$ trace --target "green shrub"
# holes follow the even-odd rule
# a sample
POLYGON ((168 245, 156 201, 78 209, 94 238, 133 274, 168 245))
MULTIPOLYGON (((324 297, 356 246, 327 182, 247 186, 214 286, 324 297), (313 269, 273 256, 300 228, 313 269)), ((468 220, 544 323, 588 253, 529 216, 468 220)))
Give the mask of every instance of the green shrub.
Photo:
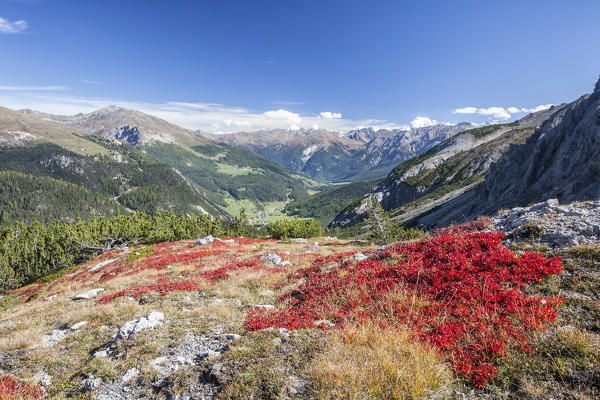
POLYGON ((154 251, 154 246, 145 246, 134 250, 126 256, 126 261, 129 263, 141 258, 150 256, 154 251))
POLYGON ((393 224, 390 230, 390 241, 393 242, 397 241, 418 240, 423 239, 427 235, 427 231, 414 227, 410 227, 406 228, 398 224, 393 224))
MULTIPOLYGON (((218 235, 222 233, 220 222, 206 215, 193 216, 177 215, 171 212, 160 213, 150 216, 140 212, 135 212, 129 215, 118 215, 111 218, 95 218, 88 221, 78 221, 74 223, 65 223, 53 222, 47 227, 36 221, 28 225, 20 222, 0 231, 0 293, 23 285, 45 276, 47 280, 59 277, 62 272, 55 273, 80 263, 98 254, 106 247, 111 240, 117 240, 117 243, 145 244, 196 238, 208 235, 218 235)), ((153 251, 151 246, 144 251, 153 251)))
POLYGON ((299 219, 296 218, 292 219, 281 219, 268 226, 268 232, 271 237, 279 239, 286 238, 307 238, 319 236, 322 234, 321 226, 314 218, 306 219, 299 219))

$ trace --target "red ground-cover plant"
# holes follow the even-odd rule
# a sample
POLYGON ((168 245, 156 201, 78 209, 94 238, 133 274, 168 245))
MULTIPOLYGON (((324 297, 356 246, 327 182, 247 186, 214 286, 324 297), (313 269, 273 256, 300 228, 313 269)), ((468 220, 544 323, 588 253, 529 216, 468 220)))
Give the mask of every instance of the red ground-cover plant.
POLYGON ((97 304, 106 304, 119 297, 128 296, 135 298, 143 294, 156 291, 160 293, 161 296, 165 296, 167 293, 175 291, 194 291, 200 288, 199 283, 193 280, 181 280, 169 278, 159 278, 157 283, 153 284, 140 285, 136 285, 130 288, 108 295, 104 296, 97 301, 97 304))
MULTIPOLYGON (((267 270, 272 273, 283 273, 287 269, 275 267, 268 267, 261 261, 259 256, 255 256, 245 260, 232 262, 224 266, 206 271, 183 271, 180 275, 185 277, 185 279, 179 279, 159 274, 157 283, 151 284, 136 285, 112 294, 104 296, 97 301, 98 305, 106 304, 119 297, 129 296, 134 298, 146 293, 153 292, 158 292, 163 296, 170 292, 177 291, 194 291, 203 289, 207 284, 211 285, 216 283, 219 280, 228 278, 232 272, 243 270, 267 270)), ((222 254, 224 250, 202 250, 204 251, 189 252, 178 254, 165 255, 158 257, 158 260, 152 261, 153 256, 136 261, 144 264, 143 267, 135 269, 133 272, 138 272, 143 269, 163 269, 169 264, 177 262, 185 262, 194 260, 198 260, 207 255, 212 254, 222 254)), ((103 277, 109 277, 114 271, 104 273, 103 277)), ((237 256, 232 258, 237 259, 237 256)))
POLYGON ((249 259, 226 265, 216 269, 203 272, 198 277, 209 280, 212 284, 219 280, 229 278, 229 273, 241 270, 267 270, 272 273, 282 273, 286 271, 286 268, 272 267, 268 267, 262 262, 258 256, 249 259))
POLYGON ((0 373, 0 400, 34 400, 43 399, 44 393, 40 387, 36 385, 28 385, 11 376, 0 373))
POLYGON ((451 233, 459 234, 463 234, 479 232, 492 227, 492 222, 491 218, 487 217, 480 217, 476 220, 465 223, 457 225, 453 225, 435 230, 433 235, 440 236, 445 235, 451 233))
POLYGON ((343 261, 346 256, 318 258, 309 268, 296 272, 290 279, 302 279, 301 284, 280 301, 287 301, 282 308, 273 312, 254 310, 249 313, 246 324, 250 330, 278 327, 291 329, 314 326, 315 321, 326 319, 340 325, 347 323, 361 323, 371 320, 383 326, 404 325, 410 327, 416 338, 442 351, 453 364, 457 372, 468 378, 478 387, 482 387, 494 377, 494 359, 514 349, 530 350, 528 332, 542 329, 556 318, 556 309, 561 303, 561 298, 537 298, 526 295, 522 291, 526 284, 540 281, 544 276, 560 273, 562 269, 559 258, 548 259, 539 254, 528 254, 518 257, 502 245, 503 233, 438 234, 414 244, 397 244, 369 254, 370 259, 361 262, 343 261))

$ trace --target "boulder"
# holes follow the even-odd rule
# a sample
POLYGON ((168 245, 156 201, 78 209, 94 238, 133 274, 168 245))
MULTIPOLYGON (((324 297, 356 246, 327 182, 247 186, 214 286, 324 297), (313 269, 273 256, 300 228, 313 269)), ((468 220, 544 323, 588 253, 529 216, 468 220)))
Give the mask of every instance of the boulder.
POLYGON ((164 314, 160 312, 155 311, 151 311, 144 317, 126 322, 120 329, 116 335, 116 339, 128 339, 133 335, 143 330, 150 329, 162 325, 164 318, 164 314))
POLYGON ((201 245, 206 245, 206 244, 214 242, 215 238, 211 235, 209 235, 199 240, 195 243, 196 246, 201 245))

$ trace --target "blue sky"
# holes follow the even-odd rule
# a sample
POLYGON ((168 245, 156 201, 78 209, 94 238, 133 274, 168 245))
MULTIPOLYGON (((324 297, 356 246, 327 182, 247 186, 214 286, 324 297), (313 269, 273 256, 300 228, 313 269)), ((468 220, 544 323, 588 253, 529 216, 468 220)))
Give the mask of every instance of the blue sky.
POLYGON ((276 127, 317 127, 344 129, 356 126, 394 126, 427 122, 427 118, 441 122, 509 120, 524 116, 524 109, 570 101, 591 90, 600 73, 600 0, 558 1, 352 1, 258 1, 125 1, 0 0, 0 104, 12 108, 31 108, 68 114, 88 111, 110 104, 139 108, 185 126, 218 132, 276 127))

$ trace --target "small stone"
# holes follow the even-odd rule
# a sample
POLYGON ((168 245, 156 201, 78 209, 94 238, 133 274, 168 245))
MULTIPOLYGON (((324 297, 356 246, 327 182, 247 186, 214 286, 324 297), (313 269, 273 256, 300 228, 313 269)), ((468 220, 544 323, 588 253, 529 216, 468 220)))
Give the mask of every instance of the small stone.
POLYGON ((364 261, 368 259, 368 257, 362 253, 357 253, 350 257, 350 259, 353 259, 359 261, 364 261))
POLYGON ((52 376, 51 376, 43 371, 38 371, 33 377, 33 382, 40 385, 44 387, 50 386, 51 384, 52 376))
POLYGON ((295 376, 291 375, 286 378, 284 386, 284 391, 287 392, 288 397, 296 397, 302 394, 306 391, 307 382, 306 381, 295 376))
POLYGON ((104 358, 108 356, 108 351, 106 350, 102 350, 100 351, 96 351, 93 356, 96 358, 104 358))
POLYGON ((164 314, 160 312, 155 311, 151 311, 146 315, 146 319, 150 321, 160 321, 164 320, 164 314))
POLYGON ((275 307, 275 306, 268 304, 259 304, 254 306, 255 309, 274 309, 275 307))
POLYGON ((261 260, 271 262, 276 265, 278 265, 282 262, 281 257, 274 253, 269 253, 262 256, 261 255, 261 260))
POLYGON ((105 290, 104 288, 95 288, 97 289, 92 289, 85 292, 79 294, 74 297, 73 300, 76 300, 89 299, 94 297, 105 290))
POLYGON ((51 347, 57 344, 67 337, 69 333, 68 330, 54 329, 51 333, 43 335, 42 338, 42 346, 45 347, 51 347))
POLYGON ((115 259, 111 259, 100 262, 93 267, 88 270, 89 272, 93 272, 115 261, 115 259))
POLYGON ((59 294, 56 294, 49 296, 44 299, 44 301, 49 301, 57 297, 58 295, 59 294))
POLYGON ((233 340, 237 340, 241 339, 241 335, 232 333, 228 333, 223 335, 226 339, 233 340))
POLYGON ((86 321, 81 321, 77 323, 70 327, 71 330, 77 330, 87 325, 89 323, 86 321))
POLYGON ((306 243, 308 242, 307 239, 301 238, 292 238, 291 240, 292 242, 301 243, 306 243))
POLYGON ((83 382, 85 391, 92 391, 98 388, 102 382, 103 381, 99 378, 94 378, 96 379, 85 379, 83 382))
POLYGON ((134 334, 143 330, 153 328, 157 326, 162 325, 162 321, 164 320, 164 314, 160 312, 155 311, 151 311, 145 317, 134 320, 129 321, 124 324, 120 329, 116 335, 116 339, 123 339, 130 338, 134 334))
POLYGON ((259 291, 259 295, 264 297, 273 296, 274 294, 274 292, 270 290, 266 289, 268 290, 264 290, 260 292, 259 291))

